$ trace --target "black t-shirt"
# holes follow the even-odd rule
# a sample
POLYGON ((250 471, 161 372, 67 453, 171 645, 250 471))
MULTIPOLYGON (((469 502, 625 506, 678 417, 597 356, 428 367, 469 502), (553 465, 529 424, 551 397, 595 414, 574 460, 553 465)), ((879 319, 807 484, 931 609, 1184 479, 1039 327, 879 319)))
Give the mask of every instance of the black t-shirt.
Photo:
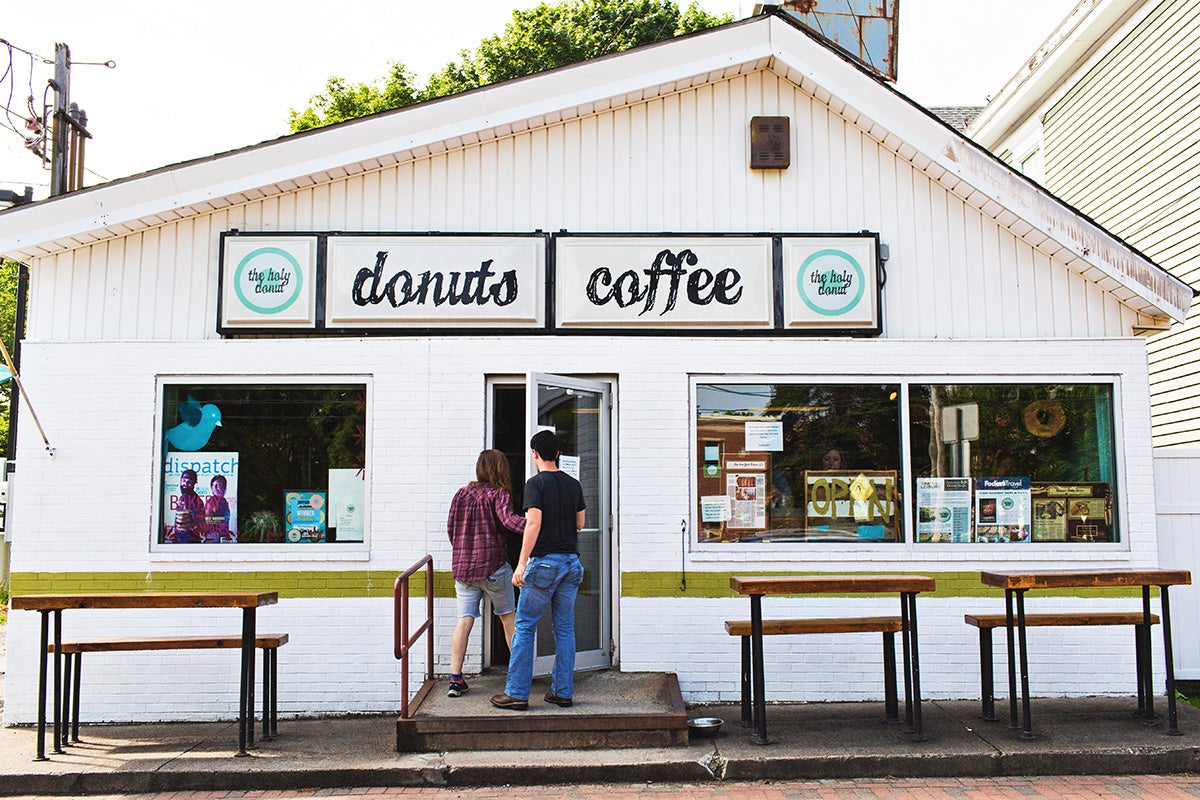
POLYGON ((586 508, 581 484, 572 477, 561 471, 542 471, 527 481, 524 492, 524 509, 536 508, 542 510, 542 523, 539 536, 530 556, 538 557, 553 553, 578 554, 577 543, 576 513, 586 508))

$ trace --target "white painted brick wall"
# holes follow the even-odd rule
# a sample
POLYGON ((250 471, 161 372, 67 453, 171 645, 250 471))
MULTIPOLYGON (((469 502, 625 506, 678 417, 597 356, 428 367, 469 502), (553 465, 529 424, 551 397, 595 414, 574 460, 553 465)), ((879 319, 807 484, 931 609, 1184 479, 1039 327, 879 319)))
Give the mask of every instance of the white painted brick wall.
MULTIPOLYGON (((684 560, 689 572, 754 570, 957 571, 1024 566, 1155 565, 1157 555, 1146 357, 1142 340, 841 340, 801 338, 565 337, 352 338, 167 342, 25 343, 22 373, 57 455, 48 459, 32 424, 22 417, 13 508, 13 572, 366 569, 379 574, 384 593, 395 575, 429 552, 441 571, 450 565, 444 517, 453 492, 471 477, 476 456, 485 443, 486 378, 537 371, 608 376, 617 381, 615 572, 672 571, 684 560), (692 520, 690 377, 720 381, 725 374, 813 380, 963 379, 978 375, 981 363, 998 379, 1052 379, 1066 368, 1087 370, 1076 379, 1116 380, 1121 545, 1109 547, 789 547, 683 545, 679 520, 692 520), (261 376, 266 364, 274 374, 304 367, 319 379, 364 378, 369 381, 369 543, 364 547, 263 550, 247 547, 190 554, 150 551, 156 521, 157 375, 261 376)), ((375 599, 285 600, 259 613, 262 630, 286 630, 293 638, 281 653, 281 701, 287 713, 393 710, 398 706, 398 667, 392 658, 391 600, 375 599)), ((623 670, 677 670, 689 700, 732 699, 737 692, 737 649, 719 623, 748 613, 739 600, 630 598, 620 601, 616 637, 623 670)), ((219 653, 92 656, 85 671, 85 719, 228 717, 232 701, 204 677, 204 697, 184 696, 173 680, 184 666, 223 675, 232 656, 219 653), (130 666, 161 681, 132 685, 120 676, 130 666)), ((772 698, 867 697, 879 693, 875 636, 771 641, 772 698)), ((1132 633, 1104 630, 1058 632, 1034 648, 1036 692, 1062 694, 1132 691, 1132 633)), ((963 611, 980 609, 980 599, 922 599, 923 684, 931 697, 976 697, 978 680, 973 632, 960 622, 963 611)), ((11 614, 5 721, 30 721, 36 692, 36 614, 11 614)), ((182 632, 206 631, 208 612, 185 611, 146 616, 104 611, 85 618, 96 632, 153 633, 174 625, 182 632)), ((439 671, 445 668, 454 611, 449 599, 439 601, 435 644, 439 671)), ((835 602, 837 610, 874 606, 855 599, 835 602)), ((467 669, 479 666, 477 627, 467 669)), ((419 685, 424 653, 414 661, 412 689, 419 685)), ((71 612, 68 626, 84 623, 71 612)))

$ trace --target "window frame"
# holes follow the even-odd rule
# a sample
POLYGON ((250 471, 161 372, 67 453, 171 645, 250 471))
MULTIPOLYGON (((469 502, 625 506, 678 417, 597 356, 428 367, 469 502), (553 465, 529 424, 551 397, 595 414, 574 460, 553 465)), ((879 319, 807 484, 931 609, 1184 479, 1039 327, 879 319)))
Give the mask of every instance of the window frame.
POLYGON ((291 374, 219 375, 211 374, 164 374, 155 375, 152 441, 152 477, 149 502, 152 510, 148 527, 149 555, 152 561, 337 561, 364 561, 369 559, 371 544, 371 492, 374 387, 373 376, 361 374, 291 374), (198 543, 182 544, 159 542, 165 455, 162 445, 165 421, 165 391, 168 386, 193 384, 244 386, 323 386, 360 385, 366 392, 364 411, 364 456, 366 488, 364 498, 364 533, 362 542, 330 542, 311 545, 280 543, 247 545, 243 543, 211 544, 198 543))
POLYGON ((1076 374, 1050 375, 1042 373, 961 375, 897 374, 844 374, 832 375, 688 373, 688 486, 689 502, 687 552, 700 560, 718 561, 730 556, 744 561, 748 555, 760 554, 773 560, 878 561, 969 558, 987 561, 1010 561, 1015 557, 1052 561, 1069 554, 1074 559, 1083 554, 1108 558, 1131 553, 1128 503, 1120 500, 1126 496, 1125 445, 1121 375, 1111 373, 1087 375, 1076 374), (898 542, 792 543, 699 542, 696 537, 700 527, 697 447, 697 386, 701 384, 756 385, 789 383, 804 385, 842 385, 898 383, 901 468, 900 485, 903 508, 902 540, 898 542), (1106 385, 1112 390, 1112 405, 1114 524, 1120 538, 1115 542, 944 543, 916 542, 916 501, 912 459, 910 388, 915 385, 982 384, 1064 384, 1076 383, 1106 385))

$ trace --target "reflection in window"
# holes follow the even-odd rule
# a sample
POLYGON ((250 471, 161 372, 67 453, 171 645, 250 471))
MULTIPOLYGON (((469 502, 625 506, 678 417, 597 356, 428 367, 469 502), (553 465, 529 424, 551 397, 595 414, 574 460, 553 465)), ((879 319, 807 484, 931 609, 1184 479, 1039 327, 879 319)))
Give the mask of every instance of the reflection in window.
POLYGON ((251 385, 181 384, 164 386, 162 414, 162 471, 158 540, 160 544, 301 544, 340 541, 364 541, 366 387, 362 385, 251 385))
POLYGON ((903 537, 900 497, 901 463, 899 385, 703 384, 696 387, 699 540, 703 541, 742 542, 899 542, 903 537))
POLYGON ((909 387, 911 449, 915 482, 916 535, 919 542, 1023 543, 1028 542, 1114 542, 1120 540, 1114 525, 1114 459, 1112 387, 1107 384, 958 384, 909 387))

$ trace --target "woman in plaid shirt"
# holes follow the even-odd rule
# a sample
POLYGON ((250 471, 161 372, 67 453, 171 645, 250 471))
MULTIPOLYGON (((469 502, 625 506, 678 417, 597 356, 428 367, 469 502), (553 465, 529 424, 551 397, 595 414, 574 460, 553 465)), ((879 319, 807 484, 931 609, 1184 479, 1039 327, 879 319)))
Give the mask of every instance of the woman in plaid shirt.
POLYGON ((458 602, 458 619, 452 638, 449 697, 458 697, 470 690, 462 674, 468 638, 475 620, 480 617, 481 601, 486 593, 502 625, 510 647, 514 628, 515 606, 511 567, 507 560, 505 532, 523 534, 526 519, 512 511, 511 478, 507 459, 499 450, 489 449, 480 453, 476 465, 476 480, 457 491, 450 505, 447 528, 452 547, 452 569, 458 602))

